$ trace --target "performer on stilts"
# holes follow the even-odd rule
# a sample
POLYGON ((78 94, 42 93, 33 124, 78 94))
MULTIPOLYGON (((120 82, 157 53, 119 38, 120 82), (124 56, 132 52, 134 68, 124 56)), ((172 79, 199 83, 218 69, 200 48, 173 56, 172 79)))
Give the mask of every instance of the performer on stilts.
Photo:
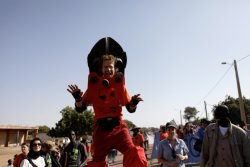
POLYGON ((139 94, 130 97, 125 86, 125 79, 124 74, 127 61, 126 53, 125 53, 120 45, 113 39, 108 37, 99 40, 94 46, 88 56, 88 64, 89 68, 88 85, 87 89, 84 94, 76 85, 69 85, 68 91, 72 94, 75 99, 76 112, 82 112, 88 108, 86 106, 93 105, 95 115, 94 119, 93 146, 93 150, 94 152, 92 161, 88 163, 87 167, 106 167, 105 159, 111 149, 118 149, 124 156, 123 161, 123 167, 147 167, 147 160, 143 148, 134 145, 131 138, 130 134, 125 122, 122 119, 122 106, 125 106, 128 112, 132 113, 136 111, 137 105, 142 99, 139 94))

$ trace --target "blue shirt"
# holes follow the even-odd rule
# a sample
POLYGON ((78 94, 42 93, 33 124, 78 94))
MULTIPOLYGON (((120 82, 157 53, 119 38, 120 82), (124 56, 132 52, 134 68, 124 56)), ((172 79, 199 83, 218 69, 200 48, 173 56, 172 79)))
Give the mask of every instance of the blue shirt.
MULTIPOLYGON (((158 157, 159 157, 167 161, 173 162, 174 161, 178 161, 173 157, 176 156, 178 154, 184 155, 188 154, 189 151, 185 143, 182 139, 178 139, 177 137, 176 142, 176 144, 174 149, 175 155, 173 155, 173 152, 169 142, 168 139, 166 139, 162 140, 159 144, 158 153, 158 157)), ((179 161, 179 166, 177 167, 185 167, 184 161, 181 161, 177 160, 179 161)), ((169 166, 163 165, 163 167, 167 167, 169 166)))
POLYGON ((199 138, 199 139, 203 140, 205 132, 205 128, 201 127, 198 129, 197 135, 199 138))

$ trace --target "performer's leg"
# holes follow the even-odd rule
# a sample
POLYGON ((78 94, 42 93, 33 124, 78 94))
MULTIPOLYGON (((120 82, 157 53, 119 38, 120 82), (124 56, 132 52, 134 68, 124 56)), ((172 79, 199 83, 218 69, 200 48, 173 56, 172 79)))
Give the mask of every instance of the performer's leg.
MULTIPOLYGON (((121 121, 121 125, 119 127, 119 132, 116 136, 115 144, 116 148, 124 154, 123 162, 123 166, 126 167, 148 167, 147 160, 145 156, 145 153, 143 148, 138 146, 135 146, 132 141, 130 134, 126 125, 123 121, 121 121)), ((118 129, 117 130, 118 132, 118 129)))
POLYGON ((106 156, 107 156, 111 146, 110 147, 110 142, 106 139, 108 135, 109 132, 104 131, 99 127, 97 122, 95 120, 94 125, 93 142, 93 152, 94 152, 92 157, 92 161, 88 162, 87 166, 90 167, 106 167, 106 156))
POLYGON ((124 167, 132 167, 130 166, 137 167, 148 167, 148 163, 146 157, 145 158, 145 153, 143 148, 139 146, 134 146, 133 148, 128 150, 124 155, 123 164, 124 167))

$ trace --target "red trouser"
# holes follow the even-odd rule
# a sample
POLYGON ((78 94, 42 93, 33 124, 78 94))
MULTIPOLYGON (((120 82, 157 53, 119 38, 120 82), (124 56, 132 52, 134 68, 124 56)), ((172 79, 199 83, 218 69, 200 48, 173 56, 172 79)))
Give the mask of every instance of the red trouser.
POLYGON ((97 121, 95 121, 94 124, 93 145, 93 149, 94 153, 92 161, 88 163, 88 167, 104 167, 106 166, 105 159, 111 149, 116 149, 118 150, 124 155, 123 164, 124 167, 148 167, 147 160, 145 156, 145 153, 143 148, 134 145, 131 138, 130 134, 126 125, 123 121, 120 121, 120 125, 115 127, 112 131, 105 131, 101 129, 98 125, 97 121))

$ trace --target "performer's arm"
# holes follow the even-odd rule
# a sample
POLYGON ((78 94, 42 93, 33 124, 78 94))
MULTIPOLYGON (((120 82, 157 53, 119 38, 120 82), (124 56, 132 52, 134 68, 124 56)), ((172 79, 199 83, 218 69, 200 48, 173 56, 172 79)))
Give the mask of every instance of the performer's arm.
POLYGON ((82 97, 83 92, 79 89, 77 85, 68 85, 69 89, 67 89, 72 95, 74 97, 75 101, 75 107, 76 111, 80 113, 87 109, 86 104, 83 102, 82 97))
POLYGON ((140 98, 140 94, 138 94, 133 96, 132 96, 131 100, 126 106, 126 107, 128 111, 128 112, 133 113, 136 111, 137 104, 141 101, 143 101, 141 97, 140 98))
POLYGON ((75 102, 75 110, 79 113, 81 113, 87 109, 87 108, 86 104, 82 101, 80 102, 75 102))

